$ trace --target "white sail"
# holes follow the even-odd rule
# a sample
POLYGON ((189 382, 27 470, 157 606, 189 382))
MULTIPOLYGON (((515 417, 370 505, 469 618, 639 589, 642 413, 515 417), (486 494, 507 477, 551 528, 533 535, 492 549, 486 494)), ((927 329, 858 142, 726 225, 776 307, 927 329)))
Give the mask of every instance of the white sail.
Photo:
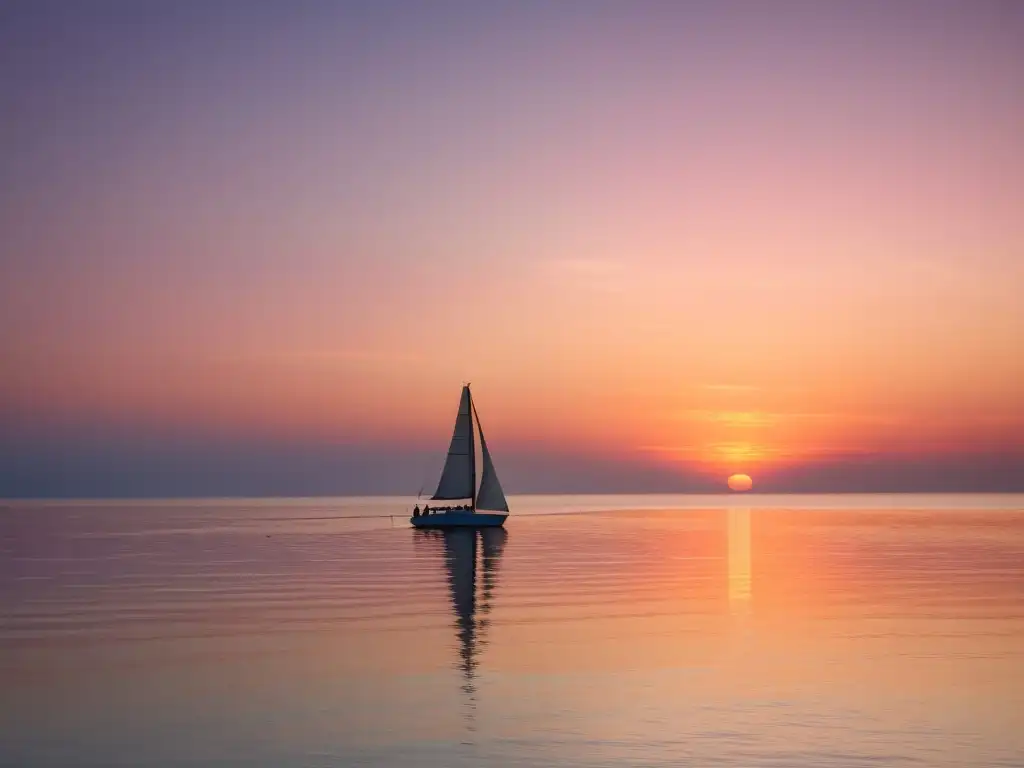
POLYGON ((484 436, 478 414, 476 420, 480 435, 483 466, 482 477, 476 503, 476 509, 508 512, 508 504, 497 476, 484 436))
POLYGON ((432 499, 439 500, 466 499, 473 497, 475 482, 475 453, 469 387, 464 387, 462 393, 453 435, 444 467, 437 489, 432 499))

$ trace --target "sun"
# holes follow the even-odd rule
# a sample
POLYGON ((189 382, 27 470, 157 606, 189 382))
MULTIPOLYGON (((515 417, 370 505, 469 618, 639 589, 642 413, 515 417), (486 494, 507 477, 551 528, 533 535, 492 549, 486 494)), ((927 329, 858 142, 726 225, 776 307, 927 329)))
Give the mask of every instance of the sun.
POLYGON ((753 484, 750 476, 746 474, 733 474, 728 479, 728 486, 732 491, 743 492, 751 490, 753 484))

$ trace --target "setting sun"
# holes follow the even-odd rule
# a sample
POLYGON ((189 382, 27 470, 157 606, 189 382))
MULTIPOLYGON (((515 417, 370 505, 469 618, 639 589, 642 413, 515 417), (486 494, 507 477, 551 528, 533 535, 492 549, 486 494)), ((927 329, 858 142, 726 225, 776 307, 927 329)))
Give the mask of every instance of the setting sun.
POLYGON ((728 486, 733 491, 742 492, 751 490, 752 486, 752 480, 750 476, 746 474, 733 474, 728 479, 728 486))

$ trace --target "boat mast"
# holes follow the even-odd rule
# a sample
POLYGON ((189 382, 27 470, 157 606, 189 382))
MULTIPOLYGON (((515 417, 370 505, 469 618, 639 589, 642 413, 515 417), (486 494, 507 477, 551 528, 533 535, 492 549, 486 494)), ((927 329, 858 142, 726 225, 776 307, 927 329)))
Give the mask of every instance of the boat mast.
POLYGON ((477 498, 476 479, 476 475, 474 427, 474 413, 475 409, 473 405, 471 391, 467 382, 466 387, 469 402, 470 430, 470 445, 472 446, 470 457, 471 481, 471 512, 475 512, 477 498))

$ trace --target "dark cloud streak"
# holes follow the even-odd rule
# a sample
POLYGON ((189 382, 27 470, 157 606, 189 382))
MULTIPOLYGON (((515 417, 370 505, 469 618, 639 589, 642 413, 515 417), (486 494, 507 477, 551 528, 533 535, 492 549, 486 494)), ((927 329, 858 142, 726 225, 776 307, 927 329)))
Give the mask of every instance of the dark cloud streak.
MULTIPOLYGON (((0 441, 0 496, 11 498, 42 497, 240 497, 361 495, 430 493, 441 464, 441 452, 418 447, 378 444, 277 443, 268 441, 170 439, 133 436, 95 437, 81 434, 62 438, 0 441)), ((1024 454, 1008 453, 922 456, 897 455, 863 455, 839 457, 762 472, 752 471, 756 490, 769 493, 890 492, 1024 492, 1024 454)), ((724 491, 724 479, 696 469, 650 463, 648 456, 620 460, 520 447, 495 454, 503 482, 509 493, 656 493, 724 491)))

